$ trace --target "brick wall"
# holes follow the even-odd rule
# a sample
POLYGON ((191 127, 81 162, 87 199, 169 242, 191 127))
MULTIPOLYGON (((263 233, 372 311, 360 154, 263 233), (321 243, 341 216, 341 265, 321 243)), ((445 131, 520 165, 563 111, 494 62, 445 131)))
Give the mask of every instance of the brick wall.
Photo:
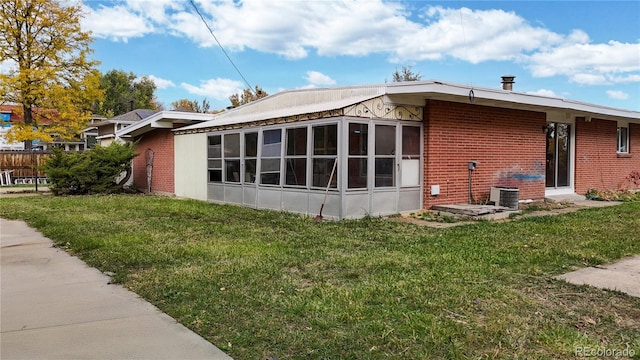
POLYGON ((629 124, 630 142, 629 154, 617 154, 617 122, 598 119, 592 119, 589 123, 582 119, 576 119, 576 132, 575 191, 579 194, 584 194, 591 188, 602 190, 613 190, 623 188, 629 184, 624 180, 633 170, 640 171, 640 124, 629 124))
POLYGON ((146 167, 148 150, 153 150, 152 182, 151 187, 152 192, 165 193, 174 194, 174 142, 173 133, 167 129, 156 129, 136 139, 139 141, 136 147, 136 151, 139 155, 133 160, 133 177, 134 187, 146 191, 147 187, 147 172, 146 167))
POLYGON ((520 188, 520 199, 543 199, 545 192, 545 172, 546 134, 542 129, 546 122, 546 117, 544 113, 431 100, 426 103, 424 127, 425 131, 424 205, 425 209, 437 204, 468 203, 468 161, 478 161, 478 165, 473 174, 473 196, 476 201, 488 199, 491 186, 506 186, 520 188), (431 196, 431 185, 440 185, 440 196, 431 196))

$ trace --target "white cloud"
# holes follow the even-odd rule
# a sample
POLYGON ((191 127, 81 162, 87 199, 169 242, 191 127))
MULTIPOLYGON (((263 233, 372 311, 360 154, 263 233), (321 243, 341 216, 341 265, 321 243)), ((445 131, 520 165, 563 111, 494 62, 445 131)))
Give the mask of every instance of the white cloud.
POLYGON ((571 82, 591 85, 638 81, 640 77, 640 43, 623 43, 612 41, 606 44, 591 44, 588 38, 582 37, 568 36, 563 44, 531 55, 529 59, 533 76, 542 77, 559 76, 567 76, 571 82))
POLYGON ((526 92, 527 94, 543 96, 550 97, 557 97, 559 96, 552 91, 553 90, 543 89, 537 89, 539 90, 526 92))
POLYGON ((466 8, 459 9, 436 7, 429 7, 423 17, 425 23, 420 25, 419 31, 404 31, 394 55, 395 61, 440 59, 449 56, 465 60, 474 63, 490 60, 519 60, 526 54, 546 44, 558 43, 561 37, 546 29, 533 27, 524 19, 514 13, 501 10, 473 10, 466 8))
POLYGON ((175 84, 170 80, 165 79, 157 77, 153 75, 149 75, 148 78, 153 81, 157 88, 160 89, 165 89, 171 87, 175 87, 175 84))
POLYGON ((337 82, 336 81, 330 77, 326 75, 316 71, 308 71, 306 76, 305 79, 306 81, 313 85, 333 85, 337 82))
POLYGON ((85 30, 90 30, 93 36, 101 38, 108 38, 113 40, 127 42, 128 38, 139 37, 154 32, 154 26, 142 16, 136 13, 126 6, 121 5, 117 5, 113 7, 107 7, 100 5, 97 9, 93 9, 85 5, 84 10, 86 15, 81 21, 81 27, 85 30))
POLYGON ((161 24, 165 24, 170 21, 170 14, 174 11, 178 11, 182 9, 184 4, 189 4, 173 0, 126 0, 126 5, 129 9, 154 22, 161 24))
POLYGON ((609 90, 606 92, 609 97, 609 98, 619 100, 626 100, 629 98, 629 94, 626 93, 622 91, 609 90))
POLYGON ((186 83, 181 83, 180 86, 192 94, 203 96, 217 100, 225 100, 233 94, 242 92, 243 83, 235 80, 217 78, 203 81, 200 82, 200 86, 196 86, 186 83))

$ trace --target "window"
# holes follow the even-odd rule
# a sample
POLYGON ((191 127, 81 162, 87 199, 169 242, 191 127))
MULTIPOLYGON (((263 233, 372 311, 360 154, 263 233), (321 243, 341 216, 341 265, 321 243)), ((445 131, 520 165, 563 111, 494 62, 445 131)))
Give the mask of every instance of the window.
POLYGON ((217 135, 213 136, 208 136, 208 182, 222 182, 222 163, 221 140, 221 135, 217 135))
POLYGON ((224 134, 224 152, 225 174, 225 182, 240 182, 240 134, 236 133, 234 134, 224 134))
POLYGON ((368 124, 350 123, 348 137, 349 144, 348 161, 348 182, 347 186, 351 189, 356 188, 367 188, 367 166, 368 144, 368 124))
POLYGON ((620 153, 628 153, 629 151, 629 132, 628 127, 618 127, 617 130, 617 152, 620 153))
POLYGON ((410 126, 402 126, 402 141, 401 186, 419 186, 420 172, 420 145, 421 141, 420 132, 420 127, 410 126))
POLYGON ((245 166, 245 170, 244 183, 255 183, 256 179, 257 152, 258 144, 258 135, 257 131, 252 133, 247 133, 244 135, 245 141, 244 145, 245 149, 244 158, 245 166))
POLYGON ((285 184, 293 186, 306 186, 306 168, 307 160, 306 156, 307 152, 307 127, 301 128, 291 128, 286 130, 286 152, 285 163, 286 167, 285 172, 285 184))
POLYGON ((396 127, 387 125, 375 125, 375 187, 391 187, 395 186, 395 158, 396 136, 395 138, 396 127))
POLYGON ((263 131, 263 139, 261 155, 261 161, 260 184, 271 185, 280 185, 280 163, 282 139, 282 131, 278 129, 276 130, 269 130, 263 131))
MULTIPOLYGON (((327 187, 332 170, 337 157, 337 124, 318 126, 313 127, 313 143, 312 166, 312 186, 317 187, 327 187)), ((330 185, 331 188, 337 188, 337 183, 338 173, 337 167, 330 185)))

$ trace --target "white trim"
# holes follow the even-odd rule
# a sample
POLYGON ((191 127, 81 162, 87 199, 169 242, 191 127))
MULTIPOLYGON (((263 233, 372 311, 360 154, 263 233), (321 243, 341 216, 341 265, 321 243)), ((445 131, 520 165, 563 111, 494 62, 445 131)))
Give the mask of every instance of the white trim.
POLYGON ((174 121, 204 122, 211 120, 216 116, 213 114, 176 111, 160 111, 142 120, 120 130, 115 134, 119 137, 122 137, 123 135, 130 134, 147 126, 151 128, 173 128, 174 121))
POLYGON ((551 196, 564 195, 574 195, 575 193, 573 187, 562 187, 558 188, 545 188, 545 197, 551 196))

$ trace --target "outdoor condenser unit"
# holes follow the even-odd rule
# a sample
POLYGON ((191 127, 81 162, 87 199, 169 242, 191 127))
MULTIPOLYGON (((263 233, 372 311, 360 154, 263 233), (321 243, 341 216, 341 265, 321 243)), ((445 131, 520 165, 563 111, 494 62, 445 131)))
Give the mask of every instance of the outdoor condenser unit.
POLYGON ((490 196, 489 201, 494 203, 495 205, 500 206, 508 207, 512 209, 518 209, 519 197, 519 189, 511 187, 491 187, 490 196))

